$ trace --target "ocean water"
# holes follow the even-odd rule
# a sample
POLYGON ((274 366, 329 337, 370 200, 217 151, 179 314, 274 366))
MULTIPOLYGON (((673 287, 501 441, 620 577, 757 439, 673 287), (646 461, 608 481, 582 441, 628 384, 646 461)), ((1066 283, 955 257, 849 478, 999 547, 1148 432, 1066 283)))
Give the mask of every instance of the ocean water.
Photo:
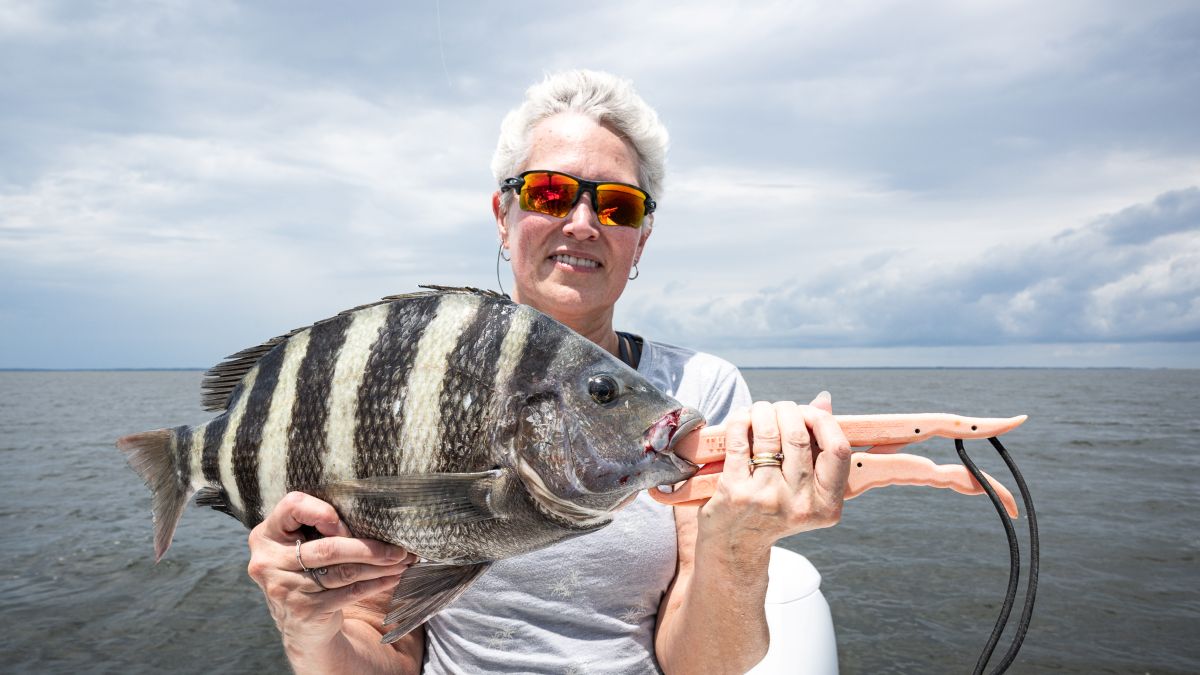
MULTIPOLYGON (((112 445, 124 433, 206 420, 198 395, 201 372, 173 372, 0 372, 0 609, 3 613, 0 659, 4 672, 287 672, 274 628, 257 588, 246 575, 246 532, 232 518, 190 506, 164 562, 154 565, 149 494, 112 445)), ((823 388, 833 392, 836 413, 953 412, 977 416, 1031 415, 1028 423, 1002 438, 1026 477, 1037 508, 1041 539, 1041 576, 1032 626, 1012 673, 1200 673, 1200 492, 1195 485, 1200 465, 1200 371, 1095 370, 836 370, 747 370, 746 376, 757 399, 806 401, 823 388)), ((823 590, 832 608, 844 673, 969 673, 995 621, 1007 583, 1008 550, 1001 523, 988 499, 928 488, 894 487, 871 491, 847 504, 840 526, 790 538, 782 544, 807 556, 823 574, 823 590)), ((972 457, 1001 482, 1016 487, 988 443, 981 441, 967 444, 972 457)), ((934 439, 910 449, 942 463, 958 462, 951 441, 934 439)))

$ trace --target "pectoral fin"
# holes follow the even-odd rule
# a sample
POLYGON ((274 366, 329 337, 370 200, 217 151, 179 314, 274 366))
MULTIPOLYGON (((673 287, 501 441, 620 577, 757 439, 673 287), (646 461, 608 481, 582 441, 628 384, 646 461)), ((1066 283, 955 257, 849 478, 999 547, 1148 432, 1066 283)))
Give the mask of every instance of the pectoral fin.
POLYGON ((464 473, 414 474, 385 476, 339 481, 322 486, 319 492, 344 513, 343 506, 353 505, 359 507, 368 506, 373 509, 412 521, 426 519, 440 523, 468 523, 491 519, 499 516, 494 507, 493 493, 504 474, 501 470, 464 473))
POLYGON ((393 594, 390 610, 384 620, 384 625, 396 624, 381 640, 385 645, 394 642, 418 626, 459 597, 471 584, 491 566, 490 561, 467 565, 453 565, 430 563, 420 563, 408 569, 403 575, 393 594))

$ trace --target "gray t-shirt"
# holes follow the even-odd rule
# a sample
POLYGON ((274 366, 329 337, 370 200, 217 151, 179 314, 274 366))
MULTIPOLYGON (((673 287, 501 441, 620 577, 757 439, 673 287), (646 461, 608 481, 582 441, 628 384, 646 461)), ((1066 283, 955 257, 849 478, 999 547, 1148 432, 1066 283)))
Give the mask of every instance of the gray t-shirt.
MULTIPOLYGON (((660 602, 675 573, 677 549, 673 511, 641 493, 634 502, 617 513, 613 523, 599 531, 512 559, 500 560, 452 604, 427 622, 424 673, 660 673, 654 654, 654 629, 660 602)), ((666 344, 645 341, 638 371, 654 385, 684 404, 700 410, 711 424, 719 423, 731 410, 751 403, 749 389, 735 366, 714 356, 666 344)))

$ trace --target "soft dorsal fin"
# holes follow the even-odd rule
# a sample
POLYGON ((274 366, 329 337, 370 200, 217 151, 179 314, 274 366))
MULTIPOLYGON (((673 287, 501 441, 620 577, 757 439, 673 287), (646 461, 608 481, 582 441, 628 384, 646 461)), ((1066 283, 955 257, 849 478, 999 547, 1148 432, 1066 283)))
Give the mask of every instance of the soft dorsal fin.
MULTIPOLYGON (((297 333, 312 327, 305 326, 273 338, 259 345, 245 349, 229 356, 206 372, 202 384, 202 404, 206 411, 222 411, 227 409, 232 393, 247 373, 271 350, 297 333)), ((433 285, 424 285, 420 287, 428 290, 388 296, 374 302, 358 306, 341 312, 335 316, 340 316, 385 303, 419 298, 448 293, 469 293, 509 301, 508 296, 494 291, 467 287, 457 287, 433 285)), ((316 323, 324 323, 329 318, 316 323)))

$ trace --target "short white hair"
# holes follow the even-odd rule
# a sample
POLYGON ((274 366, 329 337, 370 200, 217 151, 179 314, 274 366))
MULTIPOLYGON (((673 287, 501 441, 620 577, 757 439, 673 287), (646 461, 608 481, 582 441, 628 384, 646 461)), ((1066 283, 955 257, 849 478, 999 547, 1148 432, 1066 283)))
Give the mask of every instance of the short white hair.
MULTIPOLYGON (((615 130, 632 144, 637 154, 639 185, 658 201, 662 190, 669 137, 656 112, 635 91, 632 82, 608 73, 588 70, 570 70, 547 75, 543 81, 529 88, 521 105, 509 112, 502 122, 498 144, 491 163, 491 168, 497 183, 520 173, 531 152, 530 139, 533 130, 539 123, 557 114, 570 112, 584 115, 615 130)), ((511 204, 512 195, 507 192, 502 195, 505 209, 511 204)))

